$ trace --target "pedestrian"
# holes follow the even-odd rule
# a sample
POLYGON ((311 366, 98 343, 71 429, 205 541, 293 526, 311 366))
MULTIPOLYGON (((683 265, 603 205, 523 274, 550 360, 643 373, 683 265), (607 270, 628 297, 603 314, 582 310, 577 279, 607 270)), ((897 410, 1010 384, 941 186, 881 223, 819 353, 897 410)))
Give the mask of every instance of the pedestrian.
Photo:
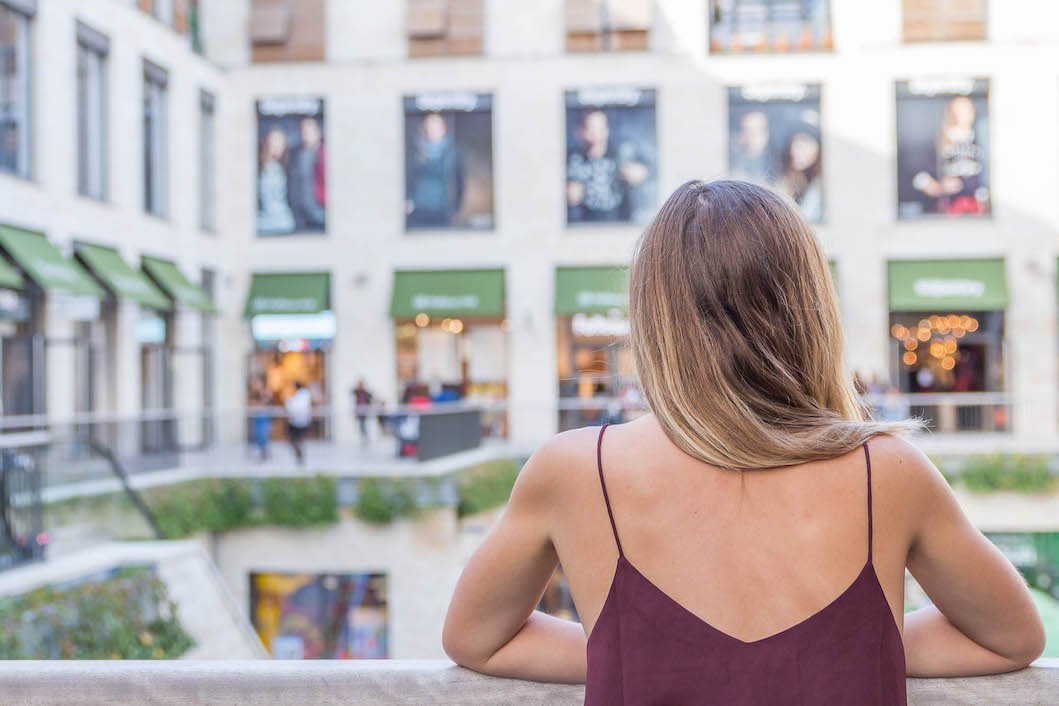
POLYGON ((252 440, 260 461, 266 460, 269 456, 269 446, 272 417, 270 408, 273 401, 273 396, 264 375, 251 378, 249 398, 252 440))
POLYGON ((367 388, 364 380, 361 378, 352 390, 352 394, 356 421, 362 446, 367 445, 368 441, 367 419, 369 410, 374 398, 373 394, 367 388))
POLYGON ((284 405, 287 417, 289 439, 299 467, 305 465, 305 457, 303 445, 305 435, 312 419, 312 396, 307 387, 301 381, 295 381, 295 392, 289 396, 284 405))

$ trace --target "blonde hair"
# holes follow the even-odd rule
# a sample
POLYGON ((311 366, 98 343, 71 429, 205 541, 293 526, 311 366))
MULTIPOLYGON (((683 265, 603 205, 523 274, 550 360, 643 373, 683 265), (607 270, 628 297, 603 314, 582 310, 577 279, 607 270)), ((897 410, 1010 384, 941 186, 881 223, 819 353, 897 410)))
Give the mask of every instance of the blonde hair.
POLYGON ((632 349, 644 399, 670 440, 689 455, 713 465, 740 470, 793 465, 848 453, 877 433, 902 433, 917 430, 917 421, 885 422, 872 420, 852 383, 843 358, 844 343, 831 271, 811 228, 792 201, 769 189, 740 181, 722 180, 713 182, 689 181, 677 189, 667 200, 638 242, 630 274, 630 316, 632 349))

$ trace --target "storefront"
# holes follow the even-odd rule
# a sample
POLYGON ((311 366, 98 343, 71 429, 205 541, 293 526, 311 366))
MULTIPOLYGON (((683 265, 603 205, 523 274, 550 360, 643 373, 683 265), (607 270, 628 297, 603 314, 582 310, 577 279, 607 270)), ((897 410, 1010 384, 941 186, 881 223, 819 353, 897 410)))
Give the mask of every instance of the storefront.
MULTIPOLYGON (((145 358, 142 347, 146 344, 165 346, 166 320, 173 307, 171 302, 146 275, 130 266, 115 248, 80 242, 75 245, 75 257, 94 277, 107 293, 101 308, 101 316, 95 321, 78 324, 78 369, 97 370, 109 370, 111 375, 121 374, 110 366, 112 355, 108 343, 116 340, 117 310, 120 299, 140 305, 136 331, 137 339, 141 346, 141 358, 145 358), (144 325, 143 321, 152 321, 157 323, 144 325), (149 341, 144 340, 145 330, 149 341)), ((88 397, 88 401, 77 402, 78 411, 95 410, 98 392, 95 384, 86 386, 82 380, 77 380, 77 398, 88 397)), ((152 405, 158 405, 158 400, 151 399, 152 405)), ((141 374, 144 380, 147 373, 146 368, 141 374)), ((151 375, 158 375, 158 371, 150 371, 151 375)), ((151 361, 141 360, 141 365, 151 361)))
POLYGON ((46 357, 64 356, 72 350, 70 361, 74 367, 59 377, 81 388, 75 391, 74 408, 66 411, 92 411, 96 384, 95 371, 88 356, 78 355, 89 343, 86 332, 91 322, 99 319, 99 300, 105 293, 78 263, 66 257, 41 233, 8 226, 0 226, 0 246, 15 267, 4 264, 3 298, 7 300, 2 324, 3 336, 0 364, 3 376, 2 383, 3 413, 9 417, 44 413, 47 394, 45 373, 46 357), (46 293, 48 315, 69 321, 74 329, 63 335, 45 336, 46 293))
MULTIPOLYGON (((330 274, 325 272, 307 273, 257 273, 253 274, 244 314, 250 323, 254 347, 249 356, 247 370, 246 403, 249 409, 255 410, 250 416, 266 414, 268 407, 278 408, 294 392, 296 382, 310 389, 317 412, 308 432, 309 438, 329 438, 330 430, 328 371, 336 324, 330 301, 330 274)), ((285 426, 277 413, 270 426, 270 437, 283 439, 285 426)))
POLYGON ((618 422, 638 416, 642 411, 642 402, 635 383, 631 351, 627 340, 629 331, 627 282, 628 272, 625 268, 605 267, 561 267, 556 270, 555 298, 558 352, 557 357, 559 396, 559 429, 564 430, 605 422, 618 422))
POLYGON ((1005 312, 1008 302, 1004 259, 893 261, 888 263, 890 322, 890 372, 897 391, 906 394, 910 413, 928 419, 936 431, 1002 431, 1010 428, 1009 408, 1005 394, 1005 312))
POLYGON ((482 404, 484 432, 492 436, 507 436, 506 402, 508 390, 507 321, 505 317, 505 282, 503 269, 478 270, 396 271, 390 312, 395 324, 398 392, 400 403, 428 405, 432 403, 464 400, 482 404))
POLYGON ((142 308, 136 335, 140 345, 142 409, 156 421, 145 422, 144 452, 167 450, 176 445, 196 445, 198 426, 189 420, 178 429, 171 414, 175 404, 174 377, 179 377, 181 385, 194 390, 191 378, 201 368, 202 348, 196 344, 189 345, 178 332, 178 317, 183 313, 211 316, 216 313, 216 307, 208 295, 186 277, 174 262, 166 259, 144 256, 141 261, 142 269, 152 283, 171 300, 170 311, 142 308), (177 438, 178 431, 187 438, 177 438))

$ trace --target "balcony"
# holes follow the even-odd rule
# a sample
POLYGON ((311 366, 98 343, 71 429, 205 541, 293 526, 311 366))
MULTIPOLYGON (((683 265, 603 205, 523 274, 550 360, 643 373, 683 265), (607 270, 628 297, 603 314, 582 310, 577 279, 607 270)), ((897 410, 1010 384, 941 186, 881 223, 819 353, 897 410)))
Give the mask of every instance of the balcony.
MULTIPOLYGON (((85 706, 92 704, 170 704, 182 706, 265 703, 277 706, 311 704, 521 704, 575 705, 583 702, 584 686, 551 684, 487 677, 442 661, 381 660, 377 661, 291 661, 47 662, 29 661, 0 663, 0 691, 3 703, 85 706)), ((1059 703, 1059 660, 1041 660, 1028 669, 1006 675, 957 679, 910 679, 908 685, 909 703, 915 706, 1008 705, 1029 706, 1059 703)))

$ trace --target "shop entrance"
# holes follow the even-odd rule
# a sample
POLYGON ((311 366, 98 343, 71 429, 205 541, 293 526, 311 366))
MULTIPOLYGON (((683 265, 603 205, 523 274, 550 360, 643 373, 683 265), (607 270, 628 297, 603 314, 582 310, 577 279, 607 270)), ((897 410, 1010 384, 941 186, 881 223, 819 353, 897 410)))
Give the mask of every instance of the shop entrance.
POLYGON ((623 315, 576 314, 569 317, 560 317, 557 323, 559 390, 559 425, 560 431, 591 425, 626 421, 642 414, 642 402, 635 384, 631 351, 627 343, 628 323, 623 315))
MULTIPOLYGON (((309 341, 280 341, 269 347, 261 347, 249 355, 246 395, 247 407, 260 412, 271 411, 272 420, 269 429, 269 438, 275 440, 285 439, 287 435, 283 406, 284 401, 294 393, 296 381, 301 383, 312 393, 314 416, 306 435, 307 439, 325 440, 331 437, 328 391, 329 350, 319 345, 313 346, 309 341), (253 383, 255 379, 263 381, 267 400, 255 396, 253 383)), ((246 434, 248 440, 252 440, 252 428, 248 422, 246 434)))

